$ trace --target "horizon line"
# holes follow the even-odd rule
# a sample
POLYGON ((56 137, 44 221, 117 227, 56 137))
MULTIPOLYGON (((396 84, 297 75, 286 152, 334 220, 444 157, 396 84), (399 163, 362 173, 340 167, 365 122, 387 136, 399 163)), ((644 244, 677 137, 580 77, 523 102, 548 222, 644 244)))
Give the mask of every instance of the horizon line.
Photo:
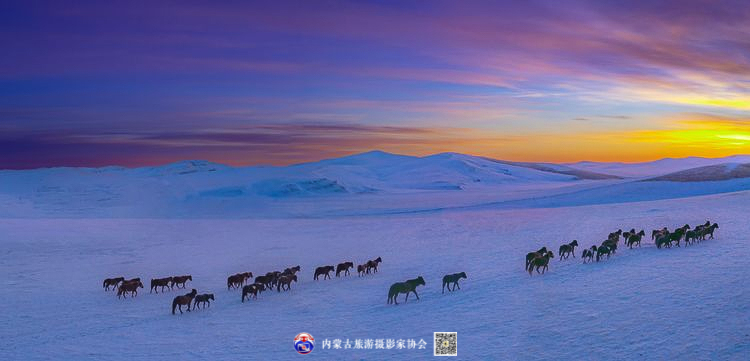
POLYGON ((571 162, 561 162, 529 160, 508 160, 494 157, 475 154, 456 152, 451 151, 432 153, 424 155, 417 155, 402 153, 390 152, 378 149, 374 149, 368 151, 351 153, 336 157, 326 157, 311 161, 297 162, 292 162, 280 165, 257 163, 250 164, 236 165, 205 159, 183 159, 161 163, 136 166, 128 166, 115 164, 111 164, 99 166, 78 166, 60 165, 30 168, 0 168, 0 171, 23 171, 64 168, 77 169, 102 169, 112 167, 130 169, 155 168, 175 164, 187 162, 203 162, 210 163, 232 168, 273 167, 277 167, 281 168, 314 163, 374 153, 381 153, 389 155, 410 157, 417 158, 427 158, 433 156, 444 154, 455 154, 481 158, 496 161, 512 163, 533 163, 540 164, 573 165, 583 163, 612 164, 638 164, 651 163, 664 160, 676 160, 693 158, 706 159, 720 159, 744 156, 750 156, 750 154, 742 154, 742 153, 719 157, 694 156, 676 157, 663 157, 639 162, 617 161, 602 161, 582 160, 571 162))

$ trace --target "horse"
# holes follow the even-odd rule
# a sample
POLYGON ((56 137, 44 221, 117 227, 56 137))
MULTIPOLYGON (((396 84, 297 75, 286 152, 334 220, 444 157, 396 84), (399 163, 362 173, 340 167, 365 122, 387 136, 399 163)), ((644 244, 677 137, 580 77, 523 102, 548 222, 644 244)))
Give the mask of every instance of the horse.
POLYGON ((196 308, 200 309, 199 304, 203 303, 204 305, 205 303, 204 308, 206 307, 210 307, 210 300, 215 300, 214 295, 215 294, 201 294, 203 295, 199 295, 195 296, 193 308, 195 309, 196 308))
POLYGON ((675 229, 675 231, 671 233, 670 232, 668 236, 670 239, 670 243, 672 242, 676 242, 676 246, 680 248, 680 242, 686 232, 686 228, 689 229, 689 228, 688 224, 683 227, 675 229))
POLYGON ((378 272, 378 266, 382 261, 381 257, 378 257, 377 259, 371 260, 366 263, 366 273, 370 274, 370 270, 373 270, 374 272, 378 272))
POLYGON ((685 245, 686 247, 692 243, 693 243, 697 242, 699 235, 699 230, 701 226, 699 226, 695 228, 697 229, 695 230, 689 230, 685 232, 685 245))
POLYGON ((583 263, 587 263, 587 261, 589 261, 593 262, 595 253, 597 252, 597 247, 598 246, 594 245, 589 249, 584 249, 582 253, 583 263))
POLYGON ((622 229, 618 229, 618 230, 609 234, 607 239, 610 240, 614 240, 619 241, 620 236, 623 232, 622 229))
POLYGON ((150 292, 148 293, 152 293, 152 291, 156 291, 157 294, 158 292, 157 287, 161 287, 161 288, 164 293, 164 288, 166 287, 170 287, 170 283, 172 282, 173 278, 174 277, 165 277, 167 278, 155 279, 151 279, 150 288, 150 292))
POLYGON ((298 272, 300 271, 301 267, 298 265, 290 268, 286 268, 282 273, 282 274, 289 275, 294 275, 298 272))
POLYGON ((596 249, 596 261, 599 262, 601 257, 606 254, 608 259, 609 258, 611 253, 612 253, 612 249, 607 245, 602 245, 596 249))
POLYGON ((257 285, 259 283, 265 285, 263 286, 268 287, 268 284, 272 282, 272 278, 271 277, 266 275, 261 275, 263 276, 257 276, 254 281, 257 285))
POLYGON ((710 236, 710 240, 714 238, 714 231, 720 226, 716 223, 713 223, 713 224, 705 228, 701 231, 701 240, 705 240, 705 238, 708 234, 710 236))
POLYGON ((631 233, 629 237, 626 240, 626 244, 631 250, 633 247, 633 245, 638 245, 636 246, 640 247, 641 240, 644 235, 645 237, 645 233, 644 230, 639 231, 641 232, 635 233, 631 233))
MULTIPOLYGON (((263 283, 256 283, 249 285, 245 285, 242 289, 242 303, 244 303, 245 299, 248 295, 252 294, 254 300, 255 299, 256 299, 261 287, 265 287, 263 283)), ((249 296, 248 299, 250 299, 249 296)))
POLYGON ((562 259, 567 259, 571 254, 575 259, 575 255, 574 251, 578 244, 577 240, 573 240, 572 242, 568 244, 564 244, 559 247, 559 251, 560 261, 562 261, 562 259))
MULTIPOLYGON (((613 255, 615 254, 618 247, 618 241, 617 241, 613 239, 609 239, 604 241, 603 241, 600 247, 607 247, 611 254, 613 255)), ((608 256, 609 258, 609 253, 608 256)))
POLYGON ((280 292, 281 289, 284 289, 284 286, 286 286, 286 290, 290 290, 292 281, 293 282, 297 282, 297 276, 295 275, 285 275, 280 277, 277 286, 277 292, 280 292))
POLYGON ((668 248, 671 248, 671 244, 672 240, 670 236, 670 233, 666 233, 661 235, 658 235, 655 241, 656 246, 660 249, 663 245, 664 246, 668 248))
POLYGON ((143 283, 139 279, 135 279, 129 281, 123 282, 119 285, 117 294, 118 300, 121 296, 126 299, 126 294, 127 292, 131 293, 131 297, 137 296, 137 288, 144 288, 143 283))
POLYGON ((341 274, 339 273, 344 272, 345 277, 346 276, 350 274, 349 269, 354 267, 354 266, 353 262, 345 262, 338 264, 336 268, 336 272, 335 274, 337 278, 341 274))
POLYGON ((227 284, 228 290, 232 289, 233 288, 239 288, 243 286, 245 281, 248 279, 252 278, 253 276, 252 272, 245 272, 229 276, 227 280, 227 284))
POLYGON ((416 291, 416 287, 420 285, 426 286, 426 284, 422 276, 418 276, 420 277, 402 282, 394 283, 390 288, 388 294, 388 299, 387 304, 395 303, 394 304, 398 305, 396 298, 401 293, 406 293, 406 297, 404 302, 408 301, 408 297, 409 293, 413 292, 419 301, 419 297, 416 291))
POLYGON ((453 291, 454 291, 457 286, 459 290, 460 288, 458 281, 462 278, 466 279, 467 277, 465 272, 455 273, 457 274, 446 275, 444 276, 442 282, 442 293, 444 293, 445 287, 448 286, 448 290, 452 292, 453 291), (453 290, 450 286, 452 282, 453 286, 453 290))
POLYGON ((324 275, 324 280, 326 279, 330 279, 330 274, 328 274, 334 270, 334 266, 324 266, 320 267, 317 267, 314 274, 314 280, 318 280, 319 275, 324 275))
POLYGON ((109 291, 109 288, 111 285, 113 290, 116 290, 119 283, 125 281, 124 277, 117 277, 115 278, 108 278, 103 281, 103 287, 105 291, 109 291))
POLYGON ((191 292, 182 296, 177 296, 173 299, 172 306, 172 314, 175 315, 175 309, 179 307, 179 310, 182 315, 182 308, 181 310, 182 305, 187 305, 187 311, 190 312, 191 310, 190 306, 192 301, 197 294, 197 290, 193 288, 191 292))
POLYGON ((631 230, 623 232, 622 234, 623 240, 627 241, 629 237, 635 234, 636 234, 636 232, 634 228, 631 228, 631 230))
POLYGON ((532 271, 536 266, 536 271, 540 274, 539 269, 542 268, 542 274, 547 270, 550 258, 554 258, 554 254, 552 251, 548 251, 546 254, 536 257, 532 260, 529 266, 528 271, 530 276, 532 275, 532 271))
POLYGON ((366 274, 367 268, 366 269, 366 264, 362 264, 364 265, 358 265, 357 268, 358 273, 358 277, 364 276, 366 274))
POLYGON ((282 272, 278 271, 274 271, 272 272, 268 272, 265 277, 268 277, 268 282, 266 283, 266 287, 268 288, 272 288, 276 286, 278 281, 278 278, 281 276, 282 272))
POLYGON ((183 276, 174 276, 170 286, 172 289, 176 284, 180 289, 179 285, 181 284, 183 289, 186 287, 186 283, 188 280, 192 281, 192 276, 190 275, 185 275, 183 276))
POLYGON ((526 256, 526 261, 525 270, 529 270, 528 269, 532 260, 538 256, 541 256, 547 253, 547 249, 546 246, 541 248, 537 251, 528 253, 526 256))
POLYGON ((656 229, 652 231, 652 237, 651 239, 655 241, 657 237, 663 235, 667 233, 669 233, 669 231, 667 227, 665 227, 661 229, 656 229))

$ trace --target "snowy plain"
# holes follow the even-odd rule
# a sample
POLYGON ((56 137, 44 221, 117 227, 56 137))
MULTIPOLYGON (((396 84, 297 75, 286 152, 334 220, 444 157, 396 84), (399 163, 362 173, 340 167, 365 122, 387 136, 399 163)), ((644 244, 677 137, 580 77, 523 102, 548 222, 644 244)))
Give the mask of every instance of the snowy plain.
POLYGON ((411 165, 395 166, 392 157, 377 155, 378 162, 332 167, 324 162, 300 166, 316 170, 274 169, 272 177, 256 169, 217 169, 206 173, 153 169, 5 171, 0 174, 0 203, 3 207, 0 229, 3 308, 0 355, 3 359, 45 360, 49 359, 142 360, 151 359, 282 360, 303 357, 325 360, 411 360, 432 358, 432 332, 458 331, 458 359, 483 360, 551 359, 560 360, 747 360, 750 356, 750 285, 748 281, 750 193, 746 179, 682 184, 633 180, 573 180, 570 176, 481 162, 428 164, 423 170, 432 176, 402 178, 397 172, 411 165), (529 276, 522 267, 525 254, 542 246, 557 247, 576 238, 584 248, 599 243, 614 229, 650 229, 700 224, 709 219, 720 224, 715 238, 687 248, 658 249, 647 239, 640 249, 622 249, 608 261, 582 265, 578 248, 575 259, 553 259, 548 274, 529 276), (176 316, 170 313, 171 299, 185 290, 153 294, 142 288, 137 298, 121 300, 101 288, 102 279, 116 276, 153 278, 192 273, 188 288, 217 295, 211 308, 176 316), (301 265, 300 281, 288 292, 265 292, 254 301, 241 303, 239 291, 226 291, 226 276, 250 270, 256 275, 294 265, 301 265), (322 339, 425 339, 427 350, 322 350, 322 339), (384 260, 377 274, 312 281, 314 267, 348 261, 359 264, 379 256, 384 260), (422 275, 427 285, 418 289, 421 299, 396 306, 385 304, 389 285, 422 275), (316 192, 294 188, 293 195, 269 195, 267 189, 287 189, 309 173, 334 181, 348 191, 316 192), (315 351, 302 357, 292 349, 294 335, 308 331, 317 339, 315 351), (441 276, 462 271, 468 275, 457 292, 440 294, 441 276), (491 172, 479 174, 466 163, 491 172), (259 196, 257 182, 266 182, 259 196), (253 179, 238 186, 237 179, 253 179))

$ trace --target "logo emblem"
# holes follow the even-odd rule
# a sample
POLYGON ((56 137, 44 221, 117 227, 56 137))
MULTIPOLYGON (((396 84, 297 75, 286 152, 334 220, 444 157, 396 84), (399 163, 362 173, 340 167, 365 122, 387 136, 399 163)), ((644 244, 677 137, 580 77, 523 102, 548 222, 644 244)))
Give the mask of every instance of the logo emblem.
POLYGON ((313 351, 314 345, 314 339, 311 334, 305 333, 299 333, 294 339, 294 347, 296 351, 300 354, 308 354, 313 351))

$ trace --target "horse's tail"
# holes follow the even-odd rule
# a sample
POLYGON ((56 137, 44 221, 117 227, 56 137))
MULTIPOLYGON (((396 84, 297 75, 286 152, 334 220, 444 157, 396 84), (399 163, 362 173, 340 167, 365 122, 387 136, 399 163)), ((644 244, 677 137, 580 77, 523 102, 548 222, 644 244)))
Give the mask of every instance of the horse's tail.
POLYGON ((106 288, 107 281, 106 278, 103 282, 103 288, 106 288))
POLYGON ((175 312, 177 305, 177 299, 176 297, 173 301, 172 306, 172 313, 174 316, 175 312))
POLYGON ((232 283, 230 278, 228 278, 227 283, 227 287, 229 291, 231 288, 232 283))

